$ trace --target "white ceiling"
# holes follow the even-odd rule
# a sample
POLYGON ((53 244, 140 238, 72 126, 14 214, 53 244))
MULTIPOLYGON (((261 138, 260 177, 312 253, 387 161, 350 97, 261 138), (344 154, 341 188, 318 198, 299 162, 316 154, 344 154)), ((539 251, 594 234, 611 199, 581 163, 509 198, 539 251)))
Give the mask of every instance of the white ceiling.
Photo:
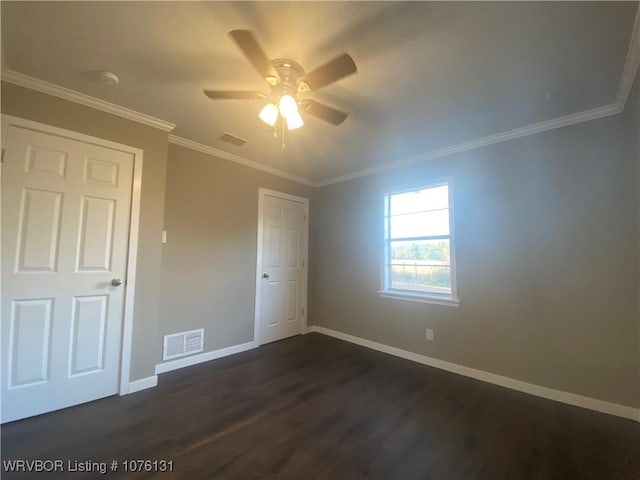
POLYGON ((177 124, 173 134, 317 182, 463 142, 613 103, 622 76, 638 2, 431 3, 427 2, 29 2, 1 2, 3 67, 177 124), (351 114, 347 120, 337 127, 308 116, 304 128, 286 134, 287 149, 282 150, 271 129, 256 117, 264 102, 258 100, 210 101, 202 89, 234 89, 267 90, 266 85, 227 34, 232 29, 252 29, 268 56, 296 59, 308 71, 347 51, 357 63, 358 73, 318 91, 312 97, 351 114), (97 72, 111 70, 121 77, 118 87, 99 83, 97 72), (224 131, 248 141, 240 148, 217 140, 224 131))

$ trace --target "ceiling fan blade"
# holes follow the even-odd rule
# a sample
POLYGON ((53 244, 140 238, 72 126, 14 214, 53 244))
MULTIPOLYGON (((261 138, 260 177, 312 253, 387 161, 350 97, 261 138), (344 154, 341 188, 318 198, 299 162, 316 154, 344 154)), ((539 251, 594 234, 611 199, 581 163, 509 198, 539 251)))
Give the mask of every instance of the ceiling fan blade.
POLYGON ((229 34, 251 63, 260 75, 264 78, 273 74, 272 72, 270 60, 260 46, 252 32, 248 30, 233 30, 229 32, 229 34))
POLYGON ((245 99, 262 99, 267 97, 264 93, 257 91, 233 91, 211 90, 204 90, 205 95, 212 99, 217 100, 245 99))
POLYGON ((348 114, 313 100, 308 99, 301 102, 304 111, 307 113, 334 125, 340 125, 348 116, 348 114))
POLYGON ((316 90, 347 76, 357 72, 357 68, 353 59, 348 54, 344 53, 335 59, 305 75, 303 81, 308 85, 311 90, 316 90))

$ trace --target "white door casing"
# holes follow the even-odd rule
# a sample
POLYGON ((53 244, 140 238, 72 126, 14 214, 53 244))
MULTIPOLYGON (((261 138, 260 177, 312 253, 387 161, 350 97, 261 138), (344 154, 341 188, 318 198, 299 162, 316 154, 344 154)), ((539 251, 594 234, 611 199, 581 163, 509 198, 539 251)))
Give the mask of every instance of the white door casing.
POLYGON ((130 235, 131 220, 138 221, 141 151, 98 139, 10 117, 3 116, 2 217, 2 422, 15 420, 114 394, 128 392, 131 318, 134 291, 125 286, 135 272, 128 264, 135 255, 134 235, 130 235), (136 170, 135 206, 132 210, 132 185, 134 181, 134 166, 136 170), (122 285, 112 286, 112 279, 121 279, 122 285))
POLYGON ((255 329, 254 338, 260 345, 302 333, 306 330, 307 264, 308 236, 308 199, 260 188, 259 193, 258 232, 256 280, 255 329))

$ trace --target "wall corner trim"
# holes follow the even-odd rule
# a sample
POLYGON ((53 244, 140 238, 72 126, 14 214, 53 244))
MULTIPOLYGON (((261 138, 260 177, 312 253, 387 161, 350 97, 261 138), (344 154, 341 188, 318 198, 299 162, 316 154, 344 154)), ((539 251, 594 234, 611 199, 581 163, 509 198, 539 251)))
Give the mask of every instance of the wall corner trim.
POLYGON ((158 383, 158 378, 156 374, 152 376, 141 379, 135 381, 129 382, 128 386, 128 390, 125 394, 131 394, 143 390, 151 388, 156 387, 158 383))
POLYGON ((624 110, 627 101, 637 72, 640 65, 640 5, 637 10, 626 58, 616 97, 616 101, 621 111, 624 110))
POLYGON ((175 124, 151 116, 119 105, 115 104, 57 85, 8 69, 3 69, 1 75, 3 81, 44 93, 92 108, 156 128, 163 131, 170 132, 175 128, 175 124))
POLYGON ((213 360, 227 356, 253 349, 259 346, 257 340, 245 343, 210 351, 170 361, 157 364, 155 368, 156 375, 213 360))
POLYGON ((314 182, 307 178, 298 176, 265 164, 254 161, 238 155, 226 152, 222 150, 187 139, 170 133, 169 138, 169 143, 177 145, 209 155, 218 158, 226 160, 273 175, 278 176, 308 186, 315 186, 314 182))
POLYGON ((309 326, 308 332, 315 332, 329 336, 375 350, 429 366, 514 390, 551 400, 603 413, 633 420, 640 423, 640 409, 591 398, 529 383, 480 370, 437 359, 405 350, 372 341, 320 326, 309 326))

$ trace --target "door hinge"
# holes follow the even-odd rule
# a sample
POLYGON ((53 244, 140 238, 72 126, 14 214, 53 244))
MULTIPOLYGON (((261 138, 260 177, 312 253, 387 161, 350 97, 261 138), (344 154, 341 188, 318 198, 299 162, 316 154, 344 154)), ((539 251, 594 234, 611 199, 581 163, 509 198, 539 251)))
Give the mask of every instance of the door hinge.
POLYGON ((4 163, 5 150, 6 149, 2 148, 0 159, 0 163, 4 163))
POLYGON ((302 316, 304 316, 305 311, 303 307, 301 312, 302 316))
POLYGON ((307 218, 307 215, 305 214, 303 214, 303 218, 306 222, 307 218))
POLYGON ((305 260, 302 260, 302 266, 305 267, 306 263, 305 265, 305 260))

